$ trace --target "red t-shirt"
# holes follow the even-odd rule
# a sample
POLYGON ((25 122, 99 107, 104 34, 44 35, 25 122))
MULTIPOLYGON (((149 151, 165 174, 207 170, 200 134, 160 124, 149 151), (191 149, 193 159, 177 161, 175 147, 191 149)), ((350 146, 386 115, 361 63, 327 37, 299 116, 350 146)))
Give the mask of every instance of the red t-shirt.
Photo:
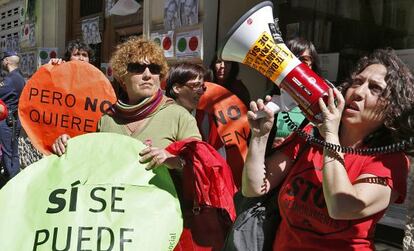
MULTIPOLYGON (((373 239, 376 224, 384 214, 385 210, 365 218, 356 220, 335 220, 329 217, 323 194, 322 185, 323 149, 309 144, 297 161, 282 185, 278 200, 282 220, 276 235, 273 250, 281 251, 318 250, 334 251, 357 250, 374 250, 373 239)), ((363 156, 348 154, 344 156, 346 169, 351 183, 362 174, 372 174, 379 177, 384 177, 388 179, 388 185, 400 194, 397 203, 403 203, 406 193, 406 182, 409 164, 408 159, 403 152, 371 156, 363 156)), ((305 140, 297 136, 283 152, 293 159, 298 154, 299 146, 304 147, 305 140)))

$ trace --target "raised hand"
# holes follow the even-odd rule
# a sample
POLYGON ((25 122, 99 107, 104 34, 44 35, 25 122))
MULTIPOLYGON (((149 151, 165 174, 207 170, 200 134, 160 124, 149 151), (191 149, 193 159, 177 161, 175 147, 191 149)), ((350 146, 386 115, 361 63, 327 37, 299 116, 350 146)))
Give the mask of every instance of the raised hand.
POLYGON ((48 63, 48 64, 55 65, 59 65, 65 62, 66 61, 60 58, 51 58, 49 62, 48 63))
POLYGON ((325 139, 333 137, 337 138, 339 131, 339 126, 341 121, 342 113, 344 109, 345 103, 343 95, 335 88, 329 89, 328 94, 328 99, 326 105, 322 98, 319 99, 319 105, 322 112, 322 119, 324 121, 318 124, 317 125, 320 133, 325 139))
POLYGON ((259 137, 267 135, 271 130, 273 125, 274 117, 274 112, 265 105, 271 100, 271 96, 266 96, 265 101, 259 98, 256 102, 251 100, 250 105, 250 111, 248 111, 247 116, 250 127, 252 131, 252 136, 255 137, 259 137), (266 115, 263 117, 259 118, 257 112, 261 111, 266 115))

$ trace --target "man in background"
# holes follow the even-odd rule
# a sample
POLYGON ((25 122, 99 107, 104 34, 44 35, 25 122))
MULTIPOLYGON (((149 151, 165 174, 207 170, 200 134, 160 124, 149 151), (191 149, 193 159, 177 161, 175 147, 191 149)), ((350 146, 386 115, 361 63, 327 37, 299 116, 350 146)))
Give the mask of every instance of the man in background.
POLYGON ((3 169, 1 174, 7 179, 14 177, 20 170, 18 148, 18 144, 17 140, 21 129, 21 125, 18 116, 18 101, 25 83, 24 79, 21 72, 18 67, 20 59, 15 51, 5 51, 1 60, 2 71, 3 69, 7 73, 2 82, 0 82, 0 99, 3 100, 7 107, 9 113, 6 119, 0 122, 0 141, 2 152, 1 162, 4 169, 3 169))

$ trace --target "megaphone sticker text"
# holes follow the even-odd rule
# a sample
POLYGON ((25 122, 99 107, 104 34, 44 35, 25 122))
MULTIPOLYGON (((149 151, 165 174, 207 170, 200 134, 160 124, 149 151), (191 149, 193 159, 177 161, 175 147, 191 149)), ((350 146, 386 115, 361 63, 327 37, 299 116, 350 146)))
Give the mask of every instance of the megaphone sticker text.
POLYGON ((283 72, 289 64, 295 57, 286 46, 284 43, 276 44, 272 38, 271 35, 264 31, 261 36, 257 40, 250 49, 245 58, 243 63, 257 70, 268 78, 274 82, 283 72))

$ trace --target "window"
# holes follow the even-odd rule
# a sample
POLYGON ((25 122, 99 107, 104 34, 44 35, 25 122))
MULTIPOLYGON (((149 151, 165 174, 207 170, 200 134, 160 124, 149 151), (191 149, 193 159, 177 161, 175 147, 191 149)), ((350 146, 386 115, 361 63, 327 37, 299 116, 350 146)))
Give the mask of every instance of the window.
POLYGON ((414 48, 414 32, 413 19, 410 10, 414 9, 414 1, 399 0, 381 1, 349 0, 344 1, 322 0, 304 1, 300 0, 280 1, 275 1, 275 16, 279 18, 279 24, 284 39, 287 40, 296 36, 303 37, 313 42, 317 49, 318 53, 339 53, 338 83, 345 79, 354 67, 357 60, 364 55, 376 48, 391 47, 395 49, 401 49, 414 48))
POLYGON ((83 17, 99 13, 103 11, 103 0, 81 0, 80 3, 80 16, 83 17))

